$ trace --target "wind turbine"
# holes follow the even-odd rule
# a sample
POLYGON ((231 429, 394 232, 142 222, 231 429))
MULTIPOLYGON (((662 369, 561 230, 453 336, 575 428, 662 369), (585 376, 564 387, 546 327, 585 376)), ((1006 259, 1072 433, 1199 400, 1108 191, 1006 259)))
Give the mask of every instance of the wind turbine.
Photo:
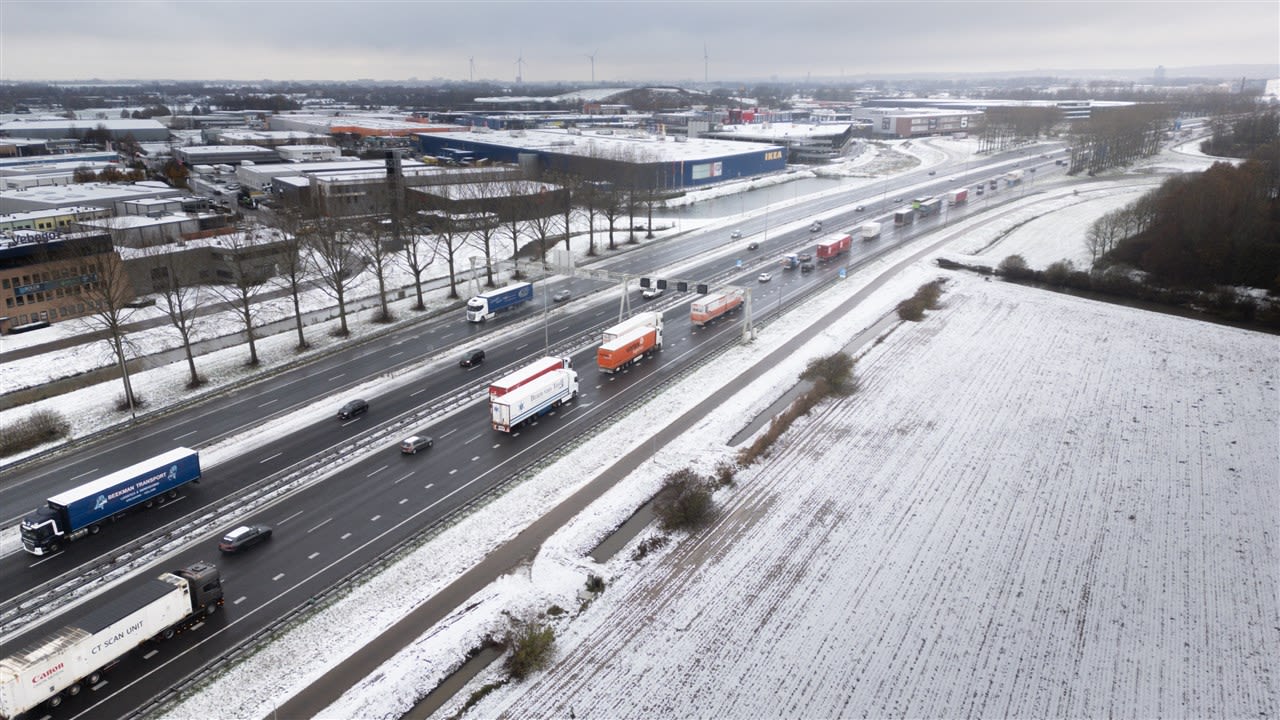
POLYGON ((585 55, 585 57, 589 58, 591 62, 591 81, 593 85, 595 82, 595 76, 594 67, 595 57, 598 52, 598 47, 593 53, 585 55))
POLYGON ((469 75, 470 81, 474 82, 474 56, 469 57, 469 75))
POLYGON ((704 43, 704 83, 708 82, 708 72, 709 56, 707 52, 707 47, 704 43))
POLYGON ((521 48, 521 50, 516 61, 516 83, 521 85, 522 81, 522 67, 524 63, 521 48))

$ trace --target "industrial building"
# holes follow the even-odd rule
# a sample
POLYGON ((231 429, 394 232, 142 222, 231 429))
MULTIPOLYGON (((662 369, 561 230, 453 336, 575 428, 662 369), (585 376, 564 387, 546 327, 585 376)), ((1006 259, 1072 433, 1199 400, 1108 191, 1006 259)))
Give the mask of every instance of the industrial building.
POLYGON ((976 130, 984 113, 978 110, 954 109, 883 107, 860 107, 853 111, 858 120, 871 122, 871 135, 881 137, 908 138, 944 134, 968 132, 976 130))
POLYGON ((309 133, 330 135, 339 133, 358 135, 362 137, 383 136, 413 136, 418 134, 456 130, 457 126, 447 125, 437 125, 410 118, 395 119, 383 116, 357 115, 304 115, 280 114, 269 117, 267 121, 269 128, 273 131, 296 131, 309 133))
POLYGON ((740 142, 751 142, 785 146, 788 150, 789 161, 797 163, 819 163, 844 156, 853 146, 859 137, 869 137, 871 123, 858 121, 826 123, 808 123, 776 122, 727 125, 717 130, 703 132, 702 137, 740 142))
POLYGON ((481 161, 516 163, 532 174, 551 172, 646 189, 677 191, 707 186, 741 178, 760 176, 784 170, 787 162, 787 149, 779 145, 744 144, 720 140, 679 138, 630 130, 603 129, 585 130, 538 129, 498 132, 477 128, 470 132, 445 132, 418 135, 421 152, 426 155, 463 163, 481 161))
POLYGON ((168 140, 170 133, 169 129, 157 121, 150 119, 107 119, 85 120, 50 119, 30 120, 20 119, 0 124, 0 134, 18 138, 60 139, 73 138, 83 138, 88 132, 103 128, 110 139, 120 140, 130 137, 139 142, 156 142, 168 140))
MULTIPOLYGON (((101 280, 105 273, 118 271, 120 259, 113 249, 110 236, 105 233, 87 233, 61 234, 20 230, 0 238, 0 315, 0 334, 91 314, 101 299, 101 280)), ((133 297, 132 287, 119 287, 120 297, 133 297)))
POLYGON ((102 207, 82 206, 65 207, 0 215, 0 233, 11 233, 17 230, 27 230, 57 232, 65 231, 75 227, 79 221, 110 218, 113 211, 102 207))
POLYGON ((173 149, 173 157, 189 167, 200 165, 238 165, 247 161, 254 163, 277 163, 282 160, 276 150, 254 145, 204 145, 202 146, 186 146, 173 149))
POLYGON ((155 181, 145 181, 136 183, 103 183, 99 182, 37 187, 14 190, 0 190, 0 213, 17 213, 75 206, 91 206, 107 208, 120 213, 124 201, 147 198, 167 198, 184 196, 186 191, 168 186, 164 183, 155 181))

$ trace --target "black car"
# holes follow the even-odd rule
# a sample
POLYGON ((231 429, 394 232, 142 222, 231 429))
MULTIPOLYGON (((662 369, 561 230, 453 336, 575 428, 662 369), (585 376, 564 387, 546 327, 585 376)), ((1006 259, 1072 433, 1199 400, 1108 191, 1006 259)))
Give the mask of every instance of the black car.
POLYGON ((459 362, 459 367, 464 368, 468 368, 476 366, 484 362, 485 358, 485 351, 482 349, 473 349, 466 352, 459 362))
POLYGON ((369 406, 366 400, 361 399, 357 399, 347 402, 338 412, 336 417, 340 420, 347 420, 367 412, 369 406))
POLYGON ((747 249, 749 251, 753 251, 759 249, 759 243, 754 241, 748 244, 747 249))
POLYGON ((246 549, 270 539, 273 530, 267 525, 248 525, 235 528, 222 537, 219 543, 219 549, 225 553, 235 553, 246 549))
POLYGON ((808 261, 800 263, 800 269, 802 273, 807 273, 813 271, 815 267, 812 262, 806 262, 808 261))

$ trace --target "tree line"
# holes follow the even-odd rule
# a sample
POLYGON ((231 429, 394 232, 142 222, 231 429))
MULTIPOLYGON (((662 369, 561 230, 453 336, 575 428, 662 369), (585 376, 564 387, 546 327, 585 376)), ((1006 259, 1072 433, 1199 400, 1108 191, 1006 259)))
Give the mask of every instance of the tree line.
POLYGON ((1097 266, 1124 265, 1147 272, 1154 282, 1177 287, 1205 288, 1223 284, 1267 289, 1271 294, 1280 294, 1280 142, 1274 139, 1267 145, 1259 147, 1247 161, 1239 165, 1216 163, 1203 173, 1190 173, 1169 178, 1159 188, 1129 205, 1099 218, 1087 231, 1086 242, 1097 266))

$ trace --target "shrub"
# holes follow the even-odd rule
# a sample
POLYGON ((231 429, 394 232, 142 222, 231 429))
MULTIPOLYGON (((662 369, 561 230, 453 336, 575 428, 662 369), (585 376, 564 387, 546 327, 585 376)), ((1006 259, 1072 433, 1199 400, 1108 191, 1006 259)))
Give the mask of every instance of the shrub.
POLYGON ((638 561, 642 559, 652 552, 666 545, 668 538, 664 535, 657 535, 641 541, 637 546, 632 556, 632 561, 638 561))
POLYGON ((718 487, 725 487, 733 485, 737 467, 736 463, 726 460, 722 460, 715 466, 714 477, 718 487))
POLYGON ((50 410, 40 410, 8 426, 0 427, 0 455, 9 455, 28 450, 43 444, 61 439, 67 436, 70 430, 69 424, 62 414, 50 410))
POLYGON ((924 306, 916 297, 900 302, 897 307, 897 311, 900 318, 905 321, 919 322, 924 318, 924 306))
POLYGON ((553 628, 537 620, 515 621, 504 638, 504 643, 511 651, 506 660, 506 669, 512 677, 518 680, 526 678, 531 674, 546 667, 550 660, 554 651, 555 635, 553 628))
POLYGON ((598 594, 602 592, 605 588, 606 584, 603 578, 594 574, 589 574, 585 584, 586 591, 598 594))
POLYGON ((681 529, 692 530, 704 525, 712 515, 713 505, 710 490, 706 481, 691 470, 686 468, 668 475, 661 490, 656 495, 654 501, 654 511, 663 529, 668 531, 681 529))
POLYGON ((1074 270, 1074 265, 1070 260, 1053 262, 1044 270, 1044 281, 1050 285, 1059 286, 1064 286, 1069 276, 1074 270))
POLYGON ((853 377, 852 371, 855 363, 854 359, 846 353, 839 352, 831 355, 811 360, 799 377, 803 380, 813 381, 816 388, 819 381, 823 381, 823 388, 824 394, 846 396, 852 393, 856 388, 856 382, 853 377))
POLYGON ((1024 257, 1020 255, 1015 254, 1005 257, 999 264, 997 270, 998 274, 1005 277, 1013 279, 1025 279, 1033 276, 1034 272, 1028 266, 1024 257))
POLYGON ((547 609, 546 614, 551 617, 557 617, 564 614, 566 611, 561 607, 555 604, 554 604, 547 609))

